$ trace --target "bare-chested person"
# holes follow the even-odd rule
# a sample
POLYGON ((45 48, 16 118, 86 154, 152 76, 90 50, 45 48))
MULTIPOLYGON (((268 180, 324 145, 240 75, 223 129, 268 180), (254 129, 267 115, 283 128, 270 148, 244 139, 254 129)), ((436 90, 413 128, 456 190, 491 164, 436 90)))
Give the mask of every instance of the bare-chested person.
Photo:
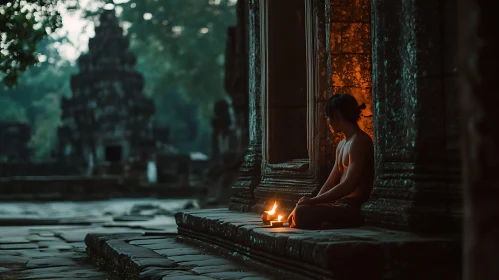
POLYGON ((374 175, 374 150, 372 140, 368 134, 361 130, 357 124, 361 110, 365 108, 365 104, 358 106, 355 98, 347 94, 338 94, 330 97, 325 107, 327 122, 332 133, 341 133, 346 137, 339 144, 336 151, 336 158, 334 166, 328 178, 316 196, 312 198, 302 197, 298 202, 296 207, 288 217, 290 227, 303 228, 346 227, 357 225, 362 222, 360 211, 361 205, 369 199, 373 187, 374 175))

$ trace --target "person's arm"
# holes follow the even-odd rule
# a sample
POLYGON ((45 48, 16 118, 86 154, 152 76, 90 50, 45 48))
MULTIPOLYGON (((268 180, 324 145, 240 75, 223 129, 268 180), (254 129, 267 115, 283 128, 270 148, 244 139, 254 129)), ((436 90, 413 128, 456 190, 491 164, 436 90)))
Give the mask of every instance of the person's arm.
POLYGON ((305 202, 307 204, 315 204, 332 201, 340 199, 354 191, 358 181, 361 176, 363 176, 363 166, 365 165, 366 155, 367 149, 365 144, 358 138, 356 142, 355 139, 351 144, 349 155, 349 165, 346 172, 346 176, 344 181, 325 192, 315 197, 310 199, 305 202))

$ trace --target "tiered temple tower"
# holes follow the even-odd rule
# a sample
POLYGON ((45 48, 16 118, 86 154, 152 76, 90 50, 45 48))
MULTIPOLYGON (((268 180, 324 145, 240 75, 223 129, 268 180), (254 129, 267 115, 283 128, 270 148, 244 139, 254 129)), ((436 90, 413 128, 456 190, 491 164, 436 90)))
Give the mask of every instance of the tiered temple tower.
POLYGON ((95 28, 95 37, 89 40, 89 53, 81 55, 78 61, 80 72, 71 78, 72 97, 69 99, 63 98, 61 103, 62 109, 62 124, 58 131, 59 145, 59 154, 67 159, 88 160, 91 154, 96 163, 104 161, 120 162, 129 158, 139 156, 146 152, 154 149, 153 120, 155 109, 153 102, 143 94, 144 82, 143 76, 134 69, 136 58, 129 50, 129 41, 124 35, 113 10, 105 10, 100 16, 100 25, 95 28))

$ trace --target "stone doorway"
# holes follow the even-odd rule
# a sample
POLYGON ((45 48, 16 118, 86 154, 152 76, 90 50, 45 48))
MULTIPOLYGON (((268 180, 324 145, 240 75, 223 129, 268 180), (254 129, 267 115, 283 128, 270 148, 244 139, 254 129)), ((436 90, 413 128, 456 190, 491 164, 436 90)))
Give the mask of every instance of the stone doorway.
POLYGON ((318 13, 320 2, 311 0, 275 1, 260 0, 259 5, 260 26, 261 30, 259 46, 261 63, 260 78, 261 82, 262 142, 261 182, 254 192, 256 203, 253 211, 260 211, 268 202, 278 199, 284 208, 291 207, 301 195, 315 192, 321 180, 321 170, 319 161, 321 148, 324 144, 323 129, 326 125, 318 117, 322 98, 328 88, 326 58, 328 40, 321 34, 327 32, 324 22, 325 14, 318 13))

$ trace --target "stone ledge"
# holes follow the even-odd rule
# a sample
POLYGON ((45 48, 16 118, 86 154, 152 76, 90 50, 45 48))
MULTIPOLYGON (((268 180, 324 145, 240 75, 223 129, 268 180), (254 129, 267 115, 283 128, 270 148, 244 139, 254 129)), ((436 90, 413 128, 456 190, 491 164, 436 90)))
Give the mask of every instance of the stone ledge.
POLYGON ((459 236, 423 236, 404 232, 367 227, 316 231, 286 228, 270 228, 263 225, 258 215, 249 213, 238 213, 223 209, 181 211, 175 215, 180 235, 227 249, 245 258, 249 258, 264 265, 271 266, 312 278, 319 279, 358 279, 362 278, 371 279, 460 279, 461 250, 459 236))
POLYGON ((194 247, 177 240, 176 235, 151 235, 136 233, 126 233, 122 234, 88 234, 85 239, 88 255, 93 262, 121 279, 191 279, 208 280, 213 279, 256 280, 273 279, 267 275, 252 271, 246 267, 227 259, 209 253, 199 246, 194 247))

